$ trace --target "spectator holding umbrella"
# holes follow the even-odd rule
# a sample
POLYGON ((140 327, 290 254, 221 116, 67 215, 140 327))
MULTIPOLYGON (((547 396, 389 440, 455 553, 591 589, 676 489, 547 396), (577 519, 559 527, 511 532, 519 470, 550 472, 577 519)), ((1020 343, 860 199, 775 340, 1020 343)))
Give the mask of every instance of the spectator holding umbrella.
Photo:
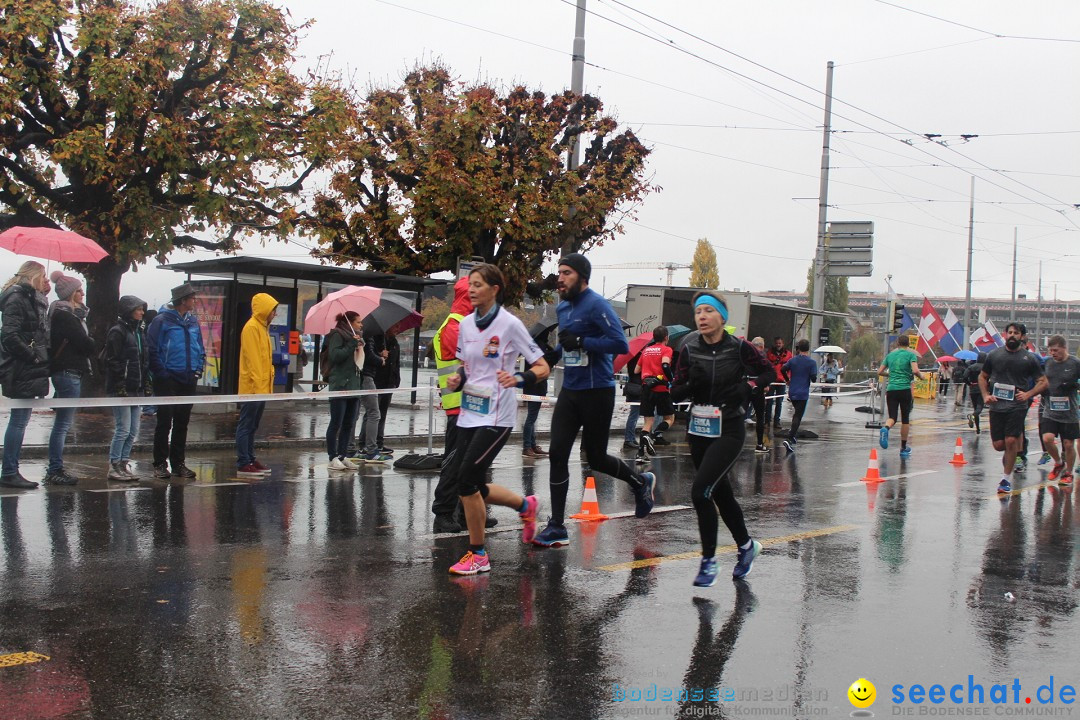
MULTIPOLYGON (((49 373, 47 309, 48 304, 45 295, 49 287, 44 266, 34 261, 26 261, 0 291, 0 342, 4 351, 0 360, 0 385, 4 396, 13 399, 43 398, 49 392, 49 373)), ((37 483, 26 479, 19 473, 19 460, 26 427, 31 414, 31 408, 12 408, 4 438, 2 469, 0 476, 0 486, 24 489, 37 488, 37 483)))
MULTIPOLYGON (((48 311, 50 334, 50 363, 55 398, 77 398, 81 396, 81 380, 91 372, 90 358, 95 348, 94 340, 89 336, 86 323, 87 311, 82 284, 78 279, 65 275, 59 270, 52 273, 51 278, 58 299, 51 304, 48 311)), ((67 435, 73 422, 76 407, 61 407, 55 409, 54 422, 49 442, 49 459, 44 483, 58 485, 74 485, 78 480, 64 468, 63 453, 67 435)))

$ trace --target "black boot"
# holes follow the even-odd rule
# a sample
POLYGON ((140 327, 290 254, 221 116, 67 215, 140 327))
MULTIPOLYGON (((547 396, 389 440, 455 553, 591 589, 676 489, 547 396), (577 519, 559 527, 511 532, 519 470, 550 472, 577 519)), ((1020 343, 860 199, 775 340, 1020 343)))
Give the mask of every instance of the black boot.
POLYGON ((433 526, 434 533, 460 533, 464 528, 456 522, 455 518, 451 515, 436 515, 433 526))

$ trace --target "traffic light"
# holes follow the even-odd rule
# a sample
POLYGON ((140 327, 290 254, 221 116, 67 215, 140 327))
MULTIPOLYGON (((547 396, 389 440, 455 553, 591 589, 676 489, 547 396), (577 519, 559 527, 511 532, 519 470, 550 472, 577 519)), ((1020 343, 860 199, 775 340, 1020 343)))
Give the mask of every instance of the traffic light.
POLYGON ((830 328, 826 327, 819 328, 818 345, 820 346, 824 346, 829 344, 830 334, 830 328))
POLYGON ((887 306, 885 323, 888 334, 894 334, 898 333, 903 324, 905 305, 899 304, 895 301, 888 301, 887 306))

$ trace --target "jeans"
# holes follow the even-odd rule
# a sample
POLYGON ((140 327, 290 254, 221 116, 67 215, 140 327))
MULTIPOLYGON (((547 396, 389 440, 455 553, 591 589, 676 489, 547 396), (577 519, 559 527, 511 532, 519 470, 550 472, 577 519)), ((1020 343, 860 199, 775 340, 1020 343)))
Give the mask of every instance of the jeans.
MULTIPOLYGON (((174 470, 185 464, 187 432, 193 405, 188 404, 183 405, 162 405, 158 407, 154 439, 153 460, 155 466, 163 465, 168 460, 174 470)), ((171 379, 154 380, 154 394, 160 397, 196 395, 196 383, 184 383, 171 379)))
POLYGON ((540 401, 531 401, 526 403, 526 418, 523 427, 523 441, 522 448, 529 449, 536 447, 536 436, 535 429, 536 423, 542 404, 540 401))
POLYGON ((765 411, 765 419, 767 423, 769 415, 773 415, 773 424, 780 424, 781 415, 784 396, 787 392, 787 384, 774 384, 769 387, 767 391, 768 395, 778 395, 778 397, 766 400, 765 411))
MULTIPOLYGON (((379 405, 379 396, 374 394, 359 397, 364 423, 364 445, 361 451, 365 454, 374 454, 379 452, 380 448, 378 441, 381 415, 379 405)), ((376 390, 374 380, 369 376, 364 376, 362 390, 376 390)))
POLYGON ((241 402, 239 409, 239 417, 236 432, 237 467, 242 468, 255 462, 254 437, 260 423, 265 407, 265 401, 241 402))
POLYGON ((794 399, 788 398, 793 408, 793 415, 789 432, 789 436, 793 441, 797 440, 797 435, 808 401, 807 399, 794 399))
POLYGON ((624 442, 633 444, 637 442, 637 424, 640 417, 640 405, 631 405, 626 423, 624 435, 624 442))
POLYGON ((31 414, 31 408, 12 408, 10 412, 9 419, 5 434, 3 447, 2 476, 16 475, 19 471, 19 458, 26 428, 31 414))
MULTIPOLYGON (((49 441, 49 458, 47 472, 51 473, 63 470, 63 453, 68 432, 73 422, 76 408, 56 408, 54 422, 49 441)), ((81 374, 71 371, 62 371, 51 376, 54 389, 54 398, 79 398, 81 394, 81 374)))
POLYGON ((111 463, 129 461, 133 444, 137 438, 140 425, 141 409, 138 405, 128 407, 113 407, 115 426, 114 433, 109 452, 111 463))
POLYGON ((331 460, 345 455, 354 424, 359 398, 353 397, 349 398, 330 398, 330 420, 327 430, 326 442, 328 455, 331 460))

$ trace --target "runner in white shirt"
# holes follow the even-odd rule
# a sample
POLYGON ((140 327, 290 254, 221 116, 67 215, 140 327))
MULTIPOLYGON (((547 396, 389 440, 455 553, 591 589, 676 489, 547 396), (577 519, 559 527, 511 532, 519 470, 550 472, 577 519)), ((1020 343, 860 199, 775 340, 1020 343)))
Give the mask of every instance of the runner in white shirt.
POLYGON ((542 352, 520 321, 500 306, 505 281, 502 272, 494 265, 480 264, 469 274, 469 296, 476 310, 461 321, 456 355, 463 363, 458 373, 449 377, 447 386, 452 392, 462 387, 462 402, 456 444, 449 473, 456 479, 469 530, 469 550, 449 571, 454 574, 469 575, 491 571, 490 562, 484 546, 486 502, 516 509, 523 521, 522 542, 530 544, 535 534, 538 501, 535 496, 523 497, 501 486, 487 483, 487 471, 511 433, 517 416, 516 387, 545 379, 551 372, 542 352), (520 354, 531 367, 523 373, 512 373, 520 354))

